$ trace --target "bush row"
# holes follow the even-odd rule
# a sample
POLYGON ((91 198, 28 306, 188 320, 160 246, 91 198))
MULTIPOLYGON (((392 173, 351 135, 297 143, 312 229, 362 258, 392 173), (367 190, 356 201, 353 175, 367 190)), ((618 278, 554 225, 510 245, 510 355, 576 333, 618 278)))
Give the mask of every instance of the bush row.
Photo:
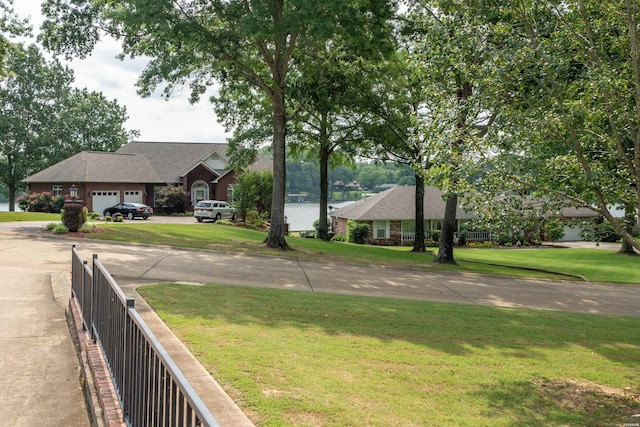
POLYGON ((65 200, 65 196, 62 195, 54 196, 49 192, 43 192, 39 193, 23 193, 18 199, 18 207, 24 211, 35 212, 56 213, 60 213, 63 207, 65 200))

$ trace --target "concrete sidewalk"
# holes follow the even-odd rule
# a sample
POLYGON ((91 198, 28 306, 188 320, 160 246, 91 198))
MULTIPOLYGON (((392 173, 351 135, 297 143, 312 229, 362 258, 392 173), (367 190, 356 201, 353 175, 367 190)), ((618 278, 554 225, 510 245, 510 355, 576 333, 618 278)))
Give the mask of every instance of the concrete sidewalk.
POLYGON ((41 259, 38 255, 39 242, 32 242, 0 236, 0 316, 2 327, 0 331, 0 388, 3 393, 0 403, 0 424, 7 426, 88 426, 89 420, 79 380, 79 364, 66 320, 64 307, 69 297, 69 289, 61 289, 52 282, 52 277, 65 274, 60 270, 68 270, 68 263, 51 259, 41 259))
MULTIPOLYGON (((52 275, 70 271, 71 245, 76 242, 78 251, 90 263, 94 253, 130 296, 136 296, 135 288, 148 283, 169 282, 202 283, 210 282, 246 286, 267 286, 300 291, 375 296, 506 307, 517 307, 613 315, 640 316, 640 286, 631 286, 578 282, 560 282, 398 269, 316 261, 306 261, 183 249, 82 240, 78 241, 41 234, 31 225, 24 224, 18 233, 6 228, 0 231, 0 267, 3 273, 0 301, 4 328, 0 336, 0 383, 10 395, 0 403, 0 415, 7 425, 86 425, 87 421, 78 382, 77 363, 62 306, 54 301, 49 279, 52 275)), ((207 404, 226 408, 215 415, 222 425, 251 425, 193 357, 138 296, 136 306, 201 396, 210 399, 207 404)), ((65 305, 69 294, 68 288, 56 290, 65 305)))

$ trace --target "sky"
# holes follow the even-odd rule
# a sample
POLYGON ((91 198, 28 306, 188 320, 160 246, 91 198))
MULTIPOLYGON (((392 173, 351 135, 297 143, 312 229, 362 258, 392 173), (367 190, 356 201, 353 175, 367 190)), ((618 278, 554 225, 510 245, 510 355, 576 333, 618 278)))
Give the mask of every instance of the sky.
MULTIPOLYGON (((181 93, 174 94, 170 100, 166 101, 158 94, 143 99, 136 92, 135 82, 146 64, 144 60, 120 60, 115 57, 121 52, 119 43, 113 40, 99 42, 91 56, 84 60, 75 59, 69 62, 59 59, 74 70, 76 87, 103 93, 109 100, 116 99, 119 105, 126 107, 129 118, 125 124, 126 130, 138 130, 141 135, 135 139, 142 141, 183 142, 205 142, 224 143, 229 135, 217 121, 212 105, 208 100, 208 95, 203 96, 198 104, 192 105, 188 102, 189 94, 188 87, 181 93)), ((42 18, 40 14, 40 0, 14 0, 13 8, 16 14, 22 18, 30 18, 34 34, 37 34, 42 18)))

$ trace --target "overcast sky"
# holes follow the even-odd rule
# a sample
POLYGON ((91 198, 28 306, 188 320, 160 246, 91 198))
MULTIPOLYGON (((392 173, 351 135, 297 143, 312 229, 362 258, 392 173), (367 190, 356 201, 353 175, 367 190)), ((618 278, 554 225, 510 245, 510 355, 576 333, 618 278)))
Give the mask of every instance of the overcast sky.
MULTIPOLYGON (((136 94, 135 82, 145 64, 144 61, 119 60, 115 57, 120 51, 118 42, 112 41, 100 42, 91 56, 85 60, 74 60, 67 64, 75 71, 75 86, 93 91, 101 92, 109 99, 116 99, 120 105, 126 107, 129 119, 124 126, 129 130, 138 130, 141 135, 136 139, 144 141, 183 142, 226 142, 226 135, 223 127, 217 123, 213 108, 205 95, 197 105, 190 105, 188 101, 189 94, 187 89, 181 94, 176 94, 170 101, 165 101, 158 95, 147 98, 142 98, 136 94)), ((14 0, 14 11, 22 18, 30 17, 35 34, 37 33, 42 19, 40 15, 40 0, 14 0)))

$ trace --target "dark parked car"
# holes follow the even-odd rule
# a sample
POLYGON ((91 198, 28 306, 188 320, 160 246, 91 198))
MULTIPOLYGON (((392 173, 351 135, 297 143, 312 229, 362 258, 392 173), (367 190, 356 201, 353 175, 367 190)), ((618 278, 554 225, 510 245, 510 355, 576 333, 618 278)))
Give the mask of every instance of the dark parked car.
POLYGON ((129 219, 133 219, 137 217, 142 217, 145 221, 149 216, 153 215, 153 210, 150 206, 138 203, 126 202, 124 203, 120 203, 112 207, 106 208, 103 212, 103 216, 113 216, 113 214, 118 213, 129 219))

